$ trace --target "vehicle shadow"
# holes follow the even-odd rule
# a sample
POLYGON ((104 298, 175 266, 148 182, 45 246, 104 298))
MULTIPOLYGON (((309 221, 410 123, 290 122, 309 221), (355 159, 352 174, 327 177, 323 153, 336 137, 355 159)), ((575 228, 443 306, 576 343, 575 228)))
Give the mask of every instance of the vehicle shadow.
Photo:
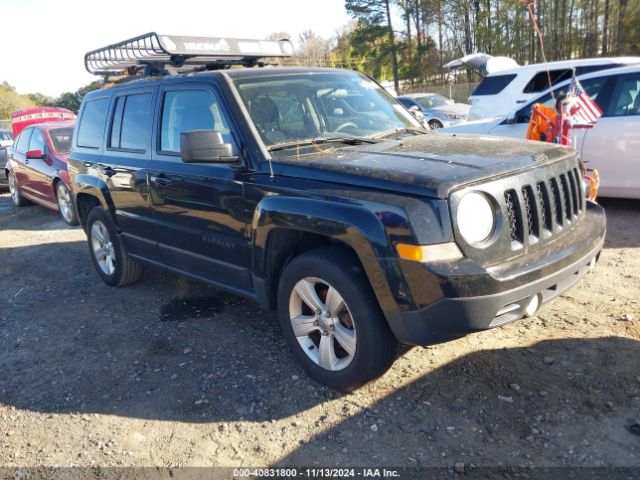
POLYGON ((632 199, 604 198, 599 198, 598 202, 605 208, 607 216, 607 228, 608 232, 605 242, 605 248, 629 248, 640 247, 640 200, 632 199))
POLYGON ((12 201, 9 192, 0 187, 0 231, 10 229, 40 231, 79 228, 68 226, 61 217, 59 213, 39 205, 32 204, 22 207, 16 207, 12 201), (37 217, 38 221, 34 223, 34 217, 37 217))
MULTIPOLYGON (((464 463, 466 472, 477 466, 481 478, 592 478, 584 470, 576 477, 558 471, 537 477, 535 467, 596 467, 615 466, 640 469, 640 439, 624 429, 630 417, 640 417, 640 381, 637 376, 640 341, 620 337, 604 337, 591 339, 562 339, 543 341, 530 347, 477 351, 445 364, 404 386, 393 390, 383 399, 332 427, 320 432, 271 466, 360 467, 423 467, 444 469, 423 472, 433 474, 429 478, 447 478, 456 463, 464 463), (526 469, 523 477, 515 476, 507 470, 501 476, 499 469, 506 466, 526 469)), ((618 478, 602 470, 595 478, 618 478)), ((420 355, 432 355, 427 348, 420 355)), ((426 478, 406 475, 401 478, 426 478)), ((364 389, 374 389, 375 384, 364 389)))

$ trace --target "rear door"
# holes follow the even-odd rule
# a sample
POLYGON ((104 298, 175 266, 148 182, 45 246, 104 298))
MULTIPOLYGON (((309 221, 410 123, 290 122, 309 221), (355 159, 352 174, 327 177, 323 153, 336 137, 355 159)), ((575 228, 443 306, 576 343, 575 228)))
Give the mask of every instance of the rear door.
POLYGON ((158 252, 153 239, 153 225, 147 183, 147 168, 151 159, 153 117, 157 88, 143 88, 121 89, 114 94, 110 106, 104 149, 105 153, 98 165, 97 173, 108 186, 110 195, 115 208, 116 220, 122 231, 122 237, 130 254, 153 260, 158 260, 158 252))
POLYGON ((245 294, 253 292, 250 274, 250 244, 246 231, 252 212, 245 210, 242 177, 246 170, 240 164, 206 163, 183 163, 180 154, 180 133, 193 130, 212 129, 222 132, 225 142, 233 144, 238 156, 238 138, 226 107, 218 90, 213 84, 186 83, 167 86, 160 92, 160 109, 156 131, 155 151, 149 169, 149 185, 157 240, 165 264, 171 268, 245 294))
POLYGON ((612 87, 611 98, 595 128, 588 130, 583 144, 582 155, 588 167, 598 169, 601 178, 600 191, 601 195, 606 196, 630 198, 640 198, 640 72, 618 76, 612 87))

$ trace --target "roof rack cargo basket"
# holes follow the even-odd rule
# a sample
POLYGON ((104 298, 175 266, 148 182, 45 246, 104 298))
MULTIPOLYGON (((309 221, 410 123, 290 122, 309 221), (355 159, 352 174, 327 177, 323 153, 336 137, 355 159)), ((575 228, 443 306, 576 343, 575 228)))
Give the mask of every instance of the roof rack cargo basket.
POLYGON ((150 32, 146 34, 88 52, 85 56, 85 67, 91 74, 108 76, 113 75, 142 75, 165 74, 168 68, 178 69, 185 66, 196 67, 203 69, 221 69, 236 65, 251 67, 262 64, 261 59, 276 57, 290 57, 293 53, 293 47, 289 40, 257 40, 211 37, 200 37, 165 35, 150 32))

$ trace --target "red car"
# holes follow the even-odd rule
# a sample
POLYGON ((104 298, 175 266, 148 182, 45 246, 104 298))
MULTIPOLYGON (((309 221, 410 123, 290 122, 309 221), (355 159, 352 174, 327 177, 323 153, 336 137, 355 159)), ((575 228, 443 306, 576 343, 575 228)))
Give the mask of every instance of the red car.
POLYGON ((25 127, 16 139, 13 146, 8 149, 7 156, 6 173, 12 199, 16 206, 23 206, 33 202, 59 212, 66 223, 70 225, 77 225, 78 221, 76 212, 72 201, 70 184, 67 168, 67 158, 70 150, 75 120, 66 121, 42 123, 25 127))

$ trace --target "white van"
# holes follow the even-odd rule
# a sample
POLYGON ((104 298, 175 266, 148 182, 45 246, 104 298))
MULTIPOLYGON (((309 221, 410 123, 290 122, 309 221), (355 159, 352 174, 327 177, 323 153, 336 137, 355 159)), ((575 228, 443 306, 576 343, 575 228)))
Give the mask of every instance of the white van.
POLYGON ((466 56, 448 63, 444 67, 449 69, 461 67, 467 67, 486 76, 472 93, 469 99, 472 106, 468 115, 468 120, 474 120, 504 115, 527 103, 549 88, 547 65, 550 73, 552 84, 555 85, 571 78, 574 68, 577 76, 606 69, 631 65, 640 64, 640 57, 620 57, 581 59, 558 61, 520 66, 512 59, 479 53, 466 56))

